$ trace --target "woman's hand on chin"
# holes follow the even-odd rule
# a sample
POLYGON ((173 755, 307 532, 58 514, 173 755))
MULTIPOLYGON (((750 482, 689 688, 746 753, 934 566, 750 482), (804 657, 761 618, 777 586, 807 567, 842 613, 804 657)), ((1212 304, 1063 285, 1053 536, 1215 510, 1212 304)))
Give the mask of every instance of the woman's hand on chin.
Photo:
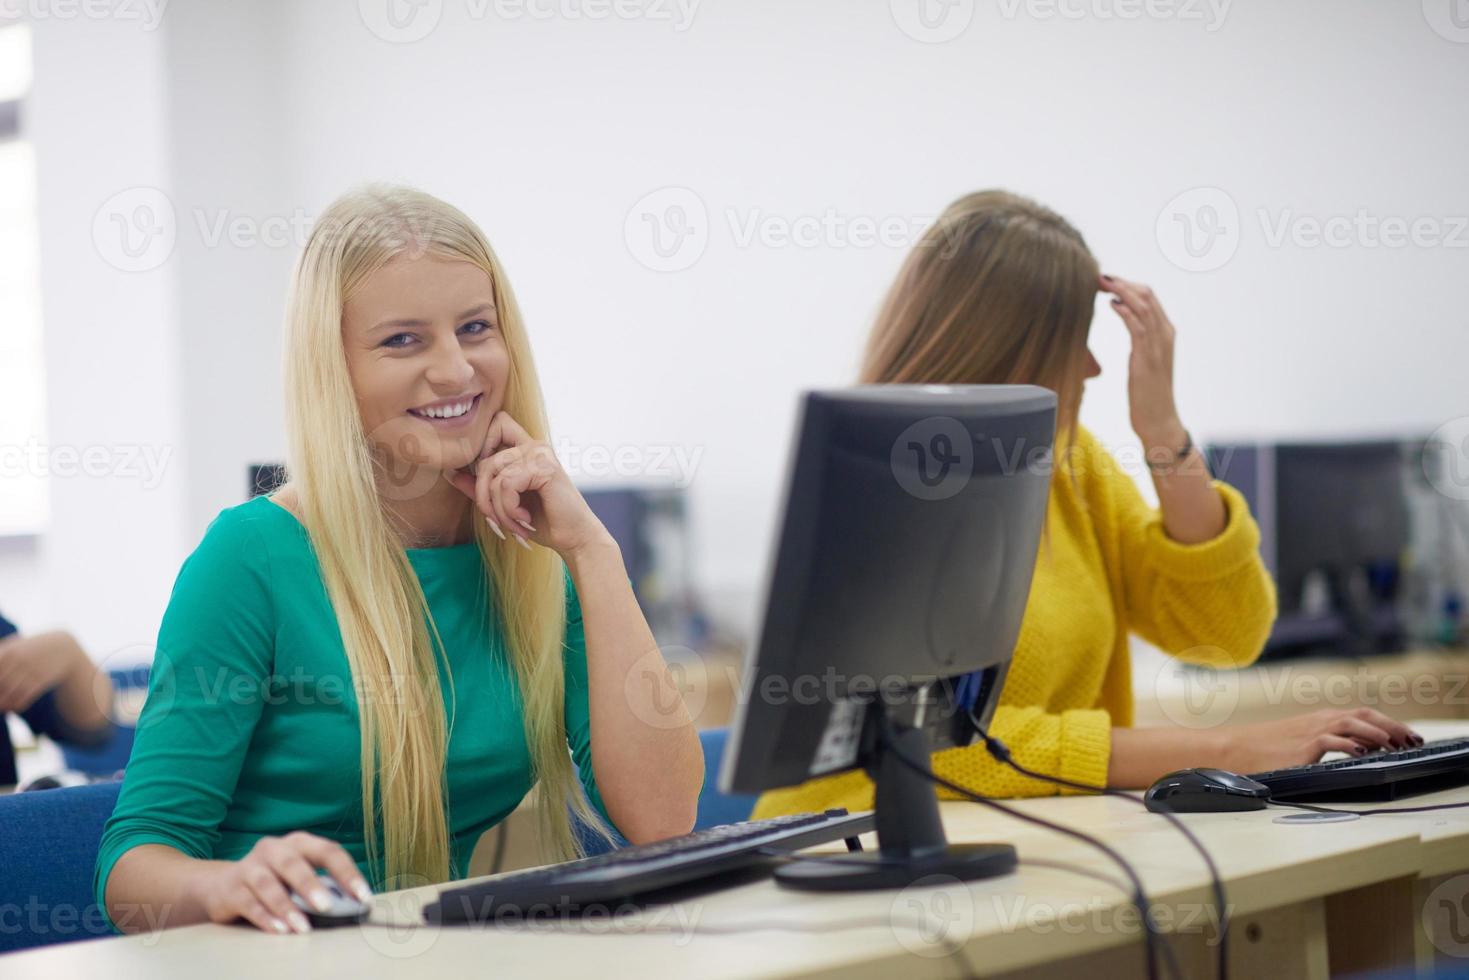
POLYGON ((453 485, 471 499, 502 539, 509 533, 528 548, 530 541, 552 549, 565 558, 586 547, 611 540, 609 535, 566 473, 548 443, 534 439, 506 412, 502 411, 492 418, 480 457, 470 468, 474 472, 454 471, 447 475, 453 485))

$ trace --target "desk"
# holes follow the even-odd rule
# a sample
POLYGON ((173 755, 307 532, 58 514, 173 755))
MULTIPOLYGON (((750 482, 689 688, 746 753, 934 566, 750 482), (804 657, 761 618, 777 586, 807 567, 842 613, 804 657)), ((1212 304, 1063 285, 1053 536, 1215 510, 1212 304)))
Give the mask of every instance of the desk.
POLYGON ((1278 720, 1312 710, 1369 705, 1396 719, 1469 719, 1469 649, 1442 649, 1410 651, 1359 658, 1312 658, 1269 660, 1235 671, 1205 672, 1159 654, 1136 660, 1134 724, 1140 727, 1179 725, 1194 728, 1246 724, 1278 720))
MULTIPOLYGON (((244 927, 203 925, 9 955, 0 970, 8 980, 90 975, 117 980, 157 980, 304 975, 358 979, 405 975, 598 976, 614 966, 618 974, 710 978, 764 976, 946 977, 1001 974, 1015 979, 1064 971, 1102 977, 1143 975, 1138 927, 1120 888, 1044 862, 1058 862, 1119 880, 1115 866, 1087 847, 966 802, 941 805, 951 840, 1008 840, 1018 847, 1023 867, 1013 876, 962 885, 951 881, 897 891, 820 896, 782 890, 766 879, 631 915, 579 924, 526 923, 512 926, 443 928, 410 925, 436 888, 402 891, 377 897, 372 926, 278 938, 244 927)), ((1469 889, 1469 811, 1396 815, 1316 826, 1275 825, 1276 810, 1250 813, 1189 815, 1185 818, 1220 864, 1236 919, 1229 938, 1236 976, 1318 977, 1373 966, 1426 966, 1436 954, 1462 966, 1452 932, 1431 937, 1422 927, 1424 901, 1441 887, 1458 896, 1469 889)), ((1113 845, 1135 864, 1173 936, 1170 941, 1187 976, 1211 976, 1208 876, 1197 854, 1172 827, 1127 801, 1097 797, 1018 801, 1019 809, 1086 830, 1113 845)), ((1465 722, 1421 724, 1428 738, 1469 731, 1465 722)), ((1441 800, 1469 800, 1468 788, 1436 794, 1441 800)))

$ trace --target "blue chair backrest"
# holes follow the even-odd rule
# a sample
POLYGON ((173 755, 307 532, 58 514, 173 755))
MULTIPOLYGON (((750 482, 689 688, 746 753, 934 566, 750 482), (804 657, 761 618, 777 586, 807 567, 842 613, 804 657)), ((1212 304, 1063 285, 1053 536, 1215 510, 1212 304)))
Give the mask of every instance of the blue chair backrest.
POLYGON ((747 820, 753 811, 757 795, 723 794, 717 787, 719 769, 728 735, 728 728, 711 728, 699 732, 705 763, 705 777, 698 804, 695 828, 699 829, 747 820))
MULTIPOLYGON (((728 733, 726 727, 700 730, 699 735, 705 763, 705 775, 698 802, 695 830, 747 820, 758 797, 753 795, 734 795, 721 793, 717 787, 718 772, 728 733)), ((616 845, 608 844, 577 821, 573 829, 581 841, 586 855, 591 856, 614 850, 626 843, 619 838, 616 845)))
MULTIPOLYGON (((64 763, 67 769, 98 776, 109 776, 125 767, 131 751, 135 736, 135 726, 119 724, 114 727, 113 736, 101 745, 89 747, 61 745, 64 763)), ((114 669, 109 672, 114 688, 118 691, 148 688, 150 667, 145 664, 126 669, 114 669)))
POLYGON ((104 824, 115 807, 121 783, 108 783, 0 795, 0 863, 4 884, 0 897, 0 953, 26 948, 114 934, 92 896, 93 871, 104 824))

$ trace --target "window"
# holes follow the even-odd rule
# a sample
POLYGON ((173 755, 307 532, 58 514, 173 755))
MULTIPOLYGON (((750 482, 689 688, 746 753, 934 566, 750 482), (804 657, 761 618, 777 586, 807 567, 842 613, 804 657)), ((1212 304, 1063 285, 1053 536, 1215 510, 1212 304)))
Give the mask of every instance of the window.
POLYGON ((31 86, 31 35, 27 24, 0 26, 0 535, 36 533, 44 526, 47 515, 45 475, 48 456, 44 434, 44 367, 42 353, 35 166, 33 148, 24 137, 24 99, 31 86))

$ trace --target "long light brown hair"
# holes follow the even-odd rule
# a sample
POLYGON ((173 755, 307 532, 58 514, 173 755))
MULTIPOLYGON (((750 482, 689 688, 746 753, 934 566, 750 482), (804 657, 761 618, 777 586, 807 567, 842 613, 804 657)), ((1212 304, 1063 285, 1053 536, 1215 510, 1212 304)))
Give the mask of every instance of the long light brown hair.
POLYGON ((1058 435, 1074 433, 1086 363, 1086 343, 1098 288, 1099 266, 1079 232, 1057 213, 1029 199, 1005 191, 989 190, 966 195, 949 206, 909 254, 881 309, 867 344, 859 379, 863 383, 994 384, 1025 383, 1051 388, 1058 396, 1058 435))

